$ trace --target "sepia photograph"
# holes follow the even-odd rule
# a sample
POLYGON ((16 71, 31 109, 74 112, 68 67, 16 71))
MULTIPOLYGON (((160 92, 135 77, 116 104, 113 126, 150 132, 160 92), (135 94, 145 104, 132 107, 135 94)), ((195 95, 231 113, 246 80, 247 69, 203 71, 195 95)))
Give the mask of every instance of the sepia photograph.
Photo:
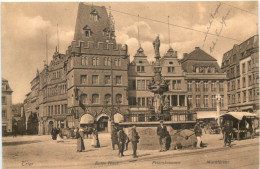
POLYGON ((118 169, 156 169, 160 168, 179 169, 259 169, 259 34, 258 1, 213 1, 123 1, 27 2, 1 2, 1 61, 2 95, 1 99, 2 119, 1 131, 2 169, 85 169, 89 168, 118 169))

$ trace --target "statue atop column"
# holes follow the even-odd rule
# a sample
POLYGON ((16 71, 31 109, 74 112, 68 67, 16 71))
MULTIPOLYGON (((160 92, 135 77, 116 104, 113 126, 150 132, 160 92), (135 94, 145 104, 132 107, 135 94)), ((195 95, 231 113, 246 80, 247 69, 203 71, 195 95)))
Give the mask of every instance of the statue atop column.
POLYGON ((155 57, 157 58, 158 57, 159 59, 160 55, 159 49, 160 47, 160 43, 159 34, 154 41, 153 44, 155 52, 155 57))

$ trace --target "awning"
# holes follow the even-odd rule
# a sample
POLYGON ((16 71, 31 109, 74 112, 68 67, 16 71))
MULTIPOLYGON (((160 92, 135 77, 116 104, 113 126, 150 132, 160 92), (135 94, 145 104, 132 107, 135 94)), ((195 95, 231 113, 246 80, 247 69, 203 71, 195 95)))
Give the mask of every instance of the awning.
POLYGON ((114 121, 115 123, 119 123, 124 121, 124 119, 122 115, 118 113, 117 112, 114 116, 114 121))
POLYGON ((214 119, 218 118, 217 113, 216 111, 198 111, 196 112, 197 114, 197 119, 201 119, 214 118, 214 119))
POLYGON ((247 112, 231 112, 221 115, 223 117, 231 116, 239 120, 243 120, 241 119, 245 116, 246 117, 256 117, 256 114, 247 112))
POLYGON ((86 114, 82 116, 80 120, 80 124, 93 124, 94 123, 94 119, 91 115, 87 114, 86 114))

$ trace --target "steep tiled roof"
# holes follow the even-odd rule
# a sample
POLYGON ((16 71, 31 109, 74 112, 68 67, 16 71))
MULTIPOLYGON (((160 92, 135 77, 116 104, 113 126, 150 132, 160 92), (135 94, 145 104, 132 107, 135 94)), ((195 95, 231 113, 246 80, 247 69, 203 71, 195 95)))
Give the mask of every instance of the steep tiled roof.
POLYGON ((183 61, 190 60, 205 61, 218 61, 213 57, 211 56, 207 53, 198 47, 195 47, 195 50, 190 53, 184 57, 182 61, 185 62, 183 61))
POLYGON ((88 5, 83 3, 79 3, 78 11, 76 23, 74 36, 74 40, 79 41, 83 41, 87 42, 88 41, 101 42, 105 42, 106 40, 106 35, 105 37, 102 31, 107 30, 109 19, 106 9, 104 6, 98 6, 88 5), (92 30, 91 31, 91 37, 86 37, 85 35, 85 31, 84 30, 88 29, 92 30), (91 19, 91 13, 97 15, 99 20, 95 21, 94 19, 91 19))

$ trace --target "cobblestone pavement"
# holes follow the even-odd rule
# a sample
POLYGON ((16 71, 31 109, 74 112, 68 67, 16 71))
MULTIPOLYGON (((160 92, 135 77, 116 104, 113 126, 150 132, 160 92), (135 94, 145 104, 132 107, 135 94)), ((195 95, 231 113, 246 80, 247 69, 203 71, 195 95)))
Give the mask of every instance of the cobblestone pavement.
POLYGON ((156 150, 142 150, 138 151, 139 158, 135 159, 132 158, 131 143, 129 145, 129 150, 125 152, 125 157, 118 157, 118 150, 112 150, 110 139, 110 134, 106 133, 99 133, 101 148, 93 148, 90 144, 92 139, 84 139, 86 150, 80 153, 76 152, 76 139, 65 139, 64 142, 58 143, 50 138, 52 136, 19 136, 15 138, 11 137, 6 137, 2 139, 3 143, 3 168, 7 169, 24 168, 46 168, 50 169, 55 168, 66 168, 70 169, 89 168, 143 168, 147 167, 152 168, 156 168, 160 167, 167 168, 217 168, 258 168, 259 148, 258 146, 259 138, 237 141, 232 141, 232 148, 223 147, 223 140, 221 140, 221 135, 215 135, 205 134, 202 138, 207 147, 200 149, 172 150, 165 152, 159 152, 156 150))

